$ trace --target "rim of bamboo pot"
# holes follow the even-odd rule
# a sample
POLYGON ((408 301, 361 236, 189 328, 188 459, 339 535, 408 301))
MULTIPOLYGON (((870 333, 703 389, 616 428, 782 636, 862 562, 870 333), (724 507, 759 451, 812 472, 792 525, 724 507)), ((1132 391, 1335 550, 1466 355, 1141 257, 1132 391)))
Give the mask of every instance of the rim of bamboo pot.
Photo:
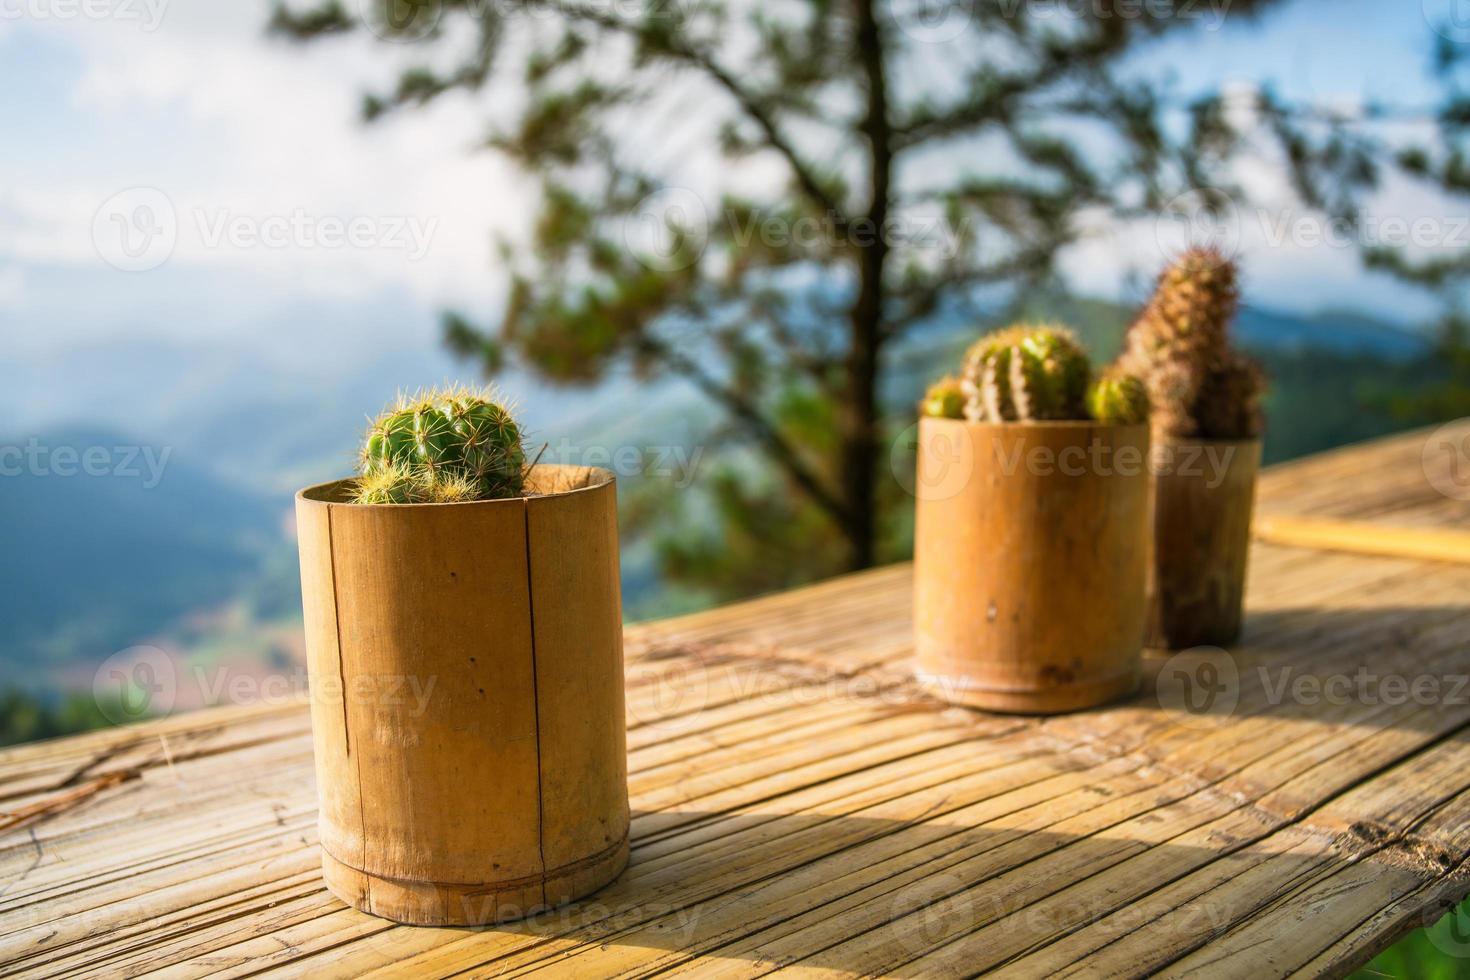
POLYGON ((349 488, 360 478, 347 477, 308 486, 296 492, 296 499, 318 504, 371 508, 376 511, 404 508, 462 507, 479 507, 499 505, 513 505, 529 499, 567 497, 577 494, 591 492, 616 482, 616 475, 607 469, 569 464, 541 463, 532 468, 526 475, 527 490, 518 496, 469 501, 359 504, 350 499, 349 488), (545 483, 555 483, 553 487, 545 487, 545 483), (533 485, 539 480, 541 485, 533 485))

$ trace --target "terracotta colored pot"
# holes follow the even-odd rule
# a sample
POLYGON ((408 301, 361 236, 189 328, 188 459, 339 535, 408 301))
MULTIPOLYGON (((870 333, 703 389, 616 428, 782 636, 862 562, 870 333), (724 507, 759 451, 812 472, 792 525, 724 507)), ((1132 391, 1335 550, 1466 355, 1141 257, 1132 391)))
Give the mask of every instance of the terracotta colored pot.
POLYGON ((324 876, 332 893, 364 911, 411 924, 477 925, 519 917, 590 893, 614 878, 627 863, 629 826, 615 488, 611 473, 583 467, 539 466, 529 476, 527 497, 469 503, 365 506, 345 502, 344 481, 308 488, 296 497, 324 876))
POLYGON ((1005 712, 1052 713, 1081 709, 1130 694, 1138 684, 1145 610, 1144 585, 1148 543, 1149 441, 1147 426, 1112 426, 1090 422, 984 423, 924 418, 920 425, 916 526, 915 595, 917 678, 932 693, 959 704, 1005 712))
POLYGON ((1242 626, 1242 607, 1256 479, 1261 457, 1261 440, 1174 440, 1159 446, 1154 485, 1154 549, 1148 576, 1149 610, 1147 645, 1177 649, 1201 645, 1225 646, 1237 640, 1242 626))

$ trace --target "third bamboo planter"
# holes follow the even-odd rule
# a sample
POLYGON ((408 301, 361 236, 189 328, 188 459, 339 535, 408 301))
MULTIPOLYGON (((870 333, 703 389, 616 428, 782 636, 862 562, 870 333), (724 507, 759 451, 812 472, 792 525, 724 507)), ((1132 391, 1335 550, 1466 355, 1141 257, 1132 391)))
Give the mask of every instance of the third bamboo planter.
POLYGON ((1177 649, 1200 645, 1227 646, 1238 638, 1242 624, 1242 606, 1256 479, 1263 447, 1260 439, 1242 440, 1171 440, 1160 446, 1154 481, 1154 550, 1149 569, 1148 646, 1177 649))
POLYGON ((917 677, 926 688, 949 701, 997 711, 1048 713, 1076 710, 1127 695, 1138 685, 1145 612, 1144 589, 1148 526, 1148 428, 1082 421, 984 423, 924 417, 920 424, 915 556, 917 677))
POLYGON ((346 502, 350 480, 310 488, 297 495, 297 509, 324 876, 333 893, 360 909, 401 922, 437 925, 479 925, 514 918, 585 895, 612 880, 627 863, 629 826, 615 493, 611 474, 584 467, 538 466, 527 476, 525 497, 438 504, 364 505, 346 502))

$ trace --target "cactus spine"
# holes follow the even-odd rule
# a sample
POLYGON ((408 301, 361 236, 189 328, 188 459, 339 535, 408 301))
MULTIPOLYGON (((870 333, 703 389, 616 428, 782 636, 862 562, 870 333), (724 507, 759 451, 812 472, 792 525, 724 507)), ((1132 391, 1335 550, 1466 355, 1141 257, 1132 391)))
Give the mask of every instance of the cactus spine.
POLYGON ((1152 407, 1151 417, 1156 439, 1193 437, 1225 439, 1251 438, 1260 434, 1263 424, 1260 405, 1265 382, 1256 363, 1231 347, 1229 329, 1238 307, 1237 271, 1233 262, 1214 249, 1197 248, 1187 251, 1161 274, 1154 295, 1126 333, 1125 348, 1116 367, 1145 380, 1152 407))
POLYGON ((510 411, 496 400, 492 392, 453 387, 404 397, 370 424, 360 454, 360 475, 354 500, 364 504, 401 503, 445 503, 519 496, 522 492, 524 460, 521 429, 510 411))
POLYGON ((1019 421, 1086 418, 1085 399, 1090 373, 1089 359, 1070 330, 1048 326, 1014 326, 982 338, 967 352, 961 386, 965 399, 964 416, 971 421, 1019 421))

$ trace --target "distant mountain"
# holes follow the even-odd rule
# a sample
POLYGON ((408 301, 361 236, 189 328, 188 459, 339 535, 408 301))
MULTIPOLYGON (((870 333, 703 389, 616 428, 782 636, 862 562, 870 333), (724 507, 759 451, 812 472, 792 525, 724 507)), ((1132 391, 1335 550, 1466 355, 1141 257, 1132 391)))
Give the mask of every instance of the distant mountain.
POLYGON ((6 588, 0 592, 0 620, 8 624, 0 643, 0 661, 11 668, 24 663, 28 671, 9 671, 16 681, 38 680, 45 667, 79 659, 98 661, 121 648, 138 643, 173 618, 230 598, 257 575, 263 556, 283 542, 282 513, 273 502, 220 481, 154 443, 112 429, 52 429, 0 441, 0 561, 6 588))
POLYGON ((1329 311, 1305 317, 1249 307, 1242 310, 1236 328, 1238 337, 1246 347, 1259 350, 1289 351, 1320 350, 1340 354, 1365 354, 1403 362, 1428 353, 1432 343, 1425 336, 1348 311, 1329 311))

